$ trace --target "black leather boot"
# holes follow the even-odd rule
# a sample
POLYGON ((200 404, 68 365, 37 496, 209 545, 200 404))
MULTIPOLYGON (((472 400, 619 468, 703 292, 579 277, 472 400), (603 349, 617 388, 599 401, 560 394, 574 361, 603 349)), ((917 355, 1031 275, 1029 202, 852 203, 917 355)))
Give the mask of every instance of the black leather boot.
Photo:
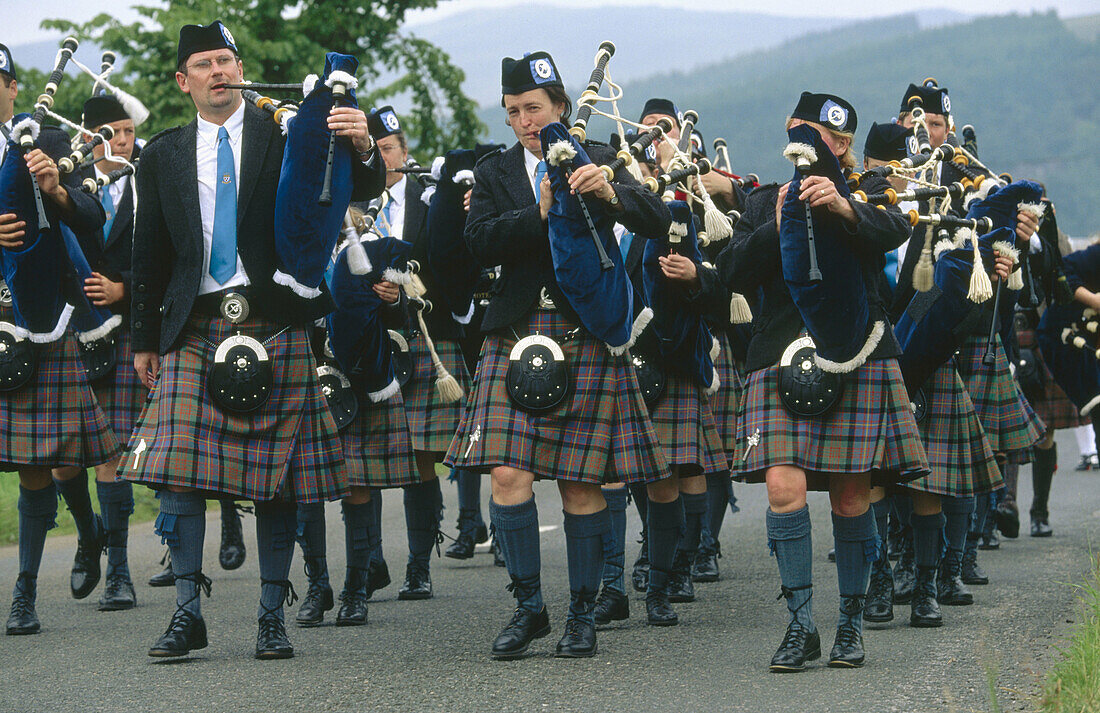
POLYGON ((894 599, 894 579, 891 567, 885 552, 883 552, 881 558, 874 563, 869 582, 863 616, 864 620, 868 622, 881 623, 892 621, 894 617, 893 607, 894 599))
POLYGON ((571 601, 569 614, 565 626, 565 630, 555 649, 555 657, 562 658, 586 658, 594 656, 598 649, 597 645, 595 625, 589 621, 595 605, 595 593, 588 591, 571 591, 571 601))
POLYGON ((911 610, 910 625, 919 628, 935 628, 943 625, 943 619, 937 599, 937 569, 933 567, 917 567, 916 585, 911 602, 911 610))
POLYGON ((506 567, 506 562, 503 553, 497 543, 495 537, 490 545, 489 550, 493 557, 493 565, 499 567, 506 567))
POLYGON ((940 565, 937 583, 937 601, 942 605, 961 606, 973 604, 973 595, 961 578, 962 558, 962 553, 955 550, 948 549, 940 565))
POLYGON ((366 594, 367 573, 362 569, 355 567, 348 567, 346 575, 344 588, 340 596, 341 605, 338 611, 336 621, 337 626, 359 626, 367 624, 368 618, 368 604, 366 594))
POLYGON ((196 583, 196 591, 192 599, 177 607, 168 627, 149 650, 148 655, 152 657, 183 657, 192 651, 205 648, 208 644, 206 627, 203 619, 184 608, 191 601, 204 593, 209 598, 211 590, 211 580, 199 572, 178 576, 178 579, 187 579, 196 583))
POLYGON ((902 552, 901 556, 893 570, 894 588, 893 601, 899 604, 906 604, 910 602, 915 586, 915 563, 911 540, 902 552))
POLYGON ((646 596, 647 624, 655 626, 674 626, 679 623, 678 616, 671 606, 669 600, 668 590, 671 573, 650 567, 649 575, 649 585, 646 596))
POLYGON ((672 603, 683 603, 695 601, 695 592, 691 574, 692 555, 678 549, 674 560, 672 574, 669 581, 668 592, 668 600, 672 603))
POLYGON ((324 572, 325 567, 317 558, 304 558, 304 567, 308 582, 307 592, 296 615, 296 622, 299 627, 308 628, 319 626, 323 623, 324 613, 334 608, 333 590, 327 581, 321 579, 324 572))
POLYGON ((408 563, 405 580, 398 594, 399 600, 419 600, 428 599, 433 596, 430 572, 428 563, 419 560, 408 563))
MULTIPOLYGON (((99 611, 119 611, 132 609, 136 607, 136 595, 129 571, 123 566, 113 570, 108 560, 108 565, 104 589, 99 602, 99 611)), ((107 531, 106 536, 107 547, 116 552, 122 551, 124 557, 127 546, 128 532, 125 528, 121 530, 107 531)))
POLYGON ((41 630, 41 625, 36 613, 35 605, 36 595, 36 576, 26 572, 21 572, 18 576, 14 590, 10 614, 6 624, 6 635, 27 635, 36 634, 41 630))
POLYGON ((446 549, 445 556, 461 560, 470 559, 474 556, 475 544, 475 537, 478 533, 478 527, 476 523, 476 510, 460 510, 458 521, 459 534, 451 546, 446 549))
MULTIPOLYGON (((861 631, 856 625, 849 622, 839 626, 836 635, 828 663, 828 667, 839 668, 855 668, 863 666, 865 659, 865 655, 861 631)), ((864 606, 864 595, 841 595, 840 611, 851 619, 857 620, 861 617, 864 606)))
POLYGON ((1030 537, 1051 537, 1053 532, 1046 516, 1031 515, 1031 520, 1030 537))
POLYGON ((624 594, 604 586, 596 601, 594 613, 595 622, 597 626, 607 626, 613 621, 621 621, 629 618, 629 598, 624 594))
POLYGON ((170 556, 170 551, 166 550, 160 562, 164 567, 161 572, 151 577, 148 581, 149 587, 164 587, 173 586, 175 581, 175 576, 172 567, 170 556))
POLYGON ((84 599, 93 591, 98 584, 102 576, 102 558, 106 545, 106 533, 100 516, 94 515, 97 535, 89 541, 82 540, 78 541, 78 546, 71 572, 70 580, 71 594, 74 599, 84 599))
POLYGON ((540 578, 538 574, 522 579, 513 577, 509 588, 517 600, 517 606, 510 621, 501 631, 492 644, 491 654, 494 659, 505 660, 520 658, 526 654, 532 641, 547 636, 551 631, 547 610, 545 606, 536 612, 523 608, 520 604, 534 597, 540 587, 540 578))
POLYGON ((963 582, 969 585, 988 585, 989 579, 977 562, 976 557, 976 552, 967 550, 964 554, 962 560, 960 576, 963 582))
POLYGON ((692 569, 692 577, 693 581, 701 583, 714 582, 719 581, 720 575, 717 559, 721 558, 720 544, 715 542, 713 547, 700 547, 695 559, 692 569))
POLYGON ((388 570, 388 566, 384 559, 376 559, 372 557, 370 565, 368 569, 367 598, 369 601, 374 593, 388 586, 392 581, 388 570))
POLYGON ((641 547, 638 556, 633 565, 631 580, 634 590, 638 592, 646 592, 648 588, 648 583, 650 564, 648 557, 648 540, 646 531, 643 529, 640 543, 641 547))
POLYGON ((242 566, 246 557, 246 551, 243 536, 240 512, 244 508, 224 499, 221 503, 221 540, 219 554, 219 565, 226 570, 234 570, 242 566))
POLYGON ((821 655, 820 635, 816 630, 810 631, 805 628, 797 621, 792 621, 788 626, 783 640, 771 660, 769 668, 773 672, 782 673, 797 672, 805 670, 807 662, 819 659, 821 655))
MULTIPOLYGON (((294 650, 289 640, 286 630, 283 616, 280 615, 281 606, 273 610, 265 609, 259 618, 256 642, 255 658, 263 660, 293 658, 294 650)), ((298 599, 290 580, 278 581, 262 580, 261 585, 277 585, 282 587, 284 591, 284 600, 287 606, 291 605, 298 599)))

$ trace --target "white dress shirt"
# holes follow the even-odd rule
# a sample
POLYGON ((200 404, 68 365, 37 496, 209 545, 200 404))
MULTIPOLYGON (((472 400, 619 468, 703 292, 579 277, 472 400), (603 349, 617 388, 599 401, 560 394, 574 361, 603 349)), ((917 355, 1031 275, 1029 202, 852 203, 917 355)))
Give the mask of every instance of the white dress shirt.
MULTIPOLYGON (((99 190, 106 190, 110 196, 116 212, 116 216, 126 188, 131 180, 131 176, 124 176, 99 190)), ((96 163, 94 167, 96 178, 105 180, 107 174, 100 169, 100 164, 96 163)))
POLYGON ((402 175, 399 181, 388 189, 390 201, 387 213, 389 217, 388 224, 389 235, 405 241, 404 230, 405 223, 406 193, 408 179, 406 175, 402 175))
MULTIPOLYGON (((216 188, 218 184, 217 163, 219 125, 207 121, 200 116, 197 120, 196 154, 199 204, 203 237, 204 254, 201 279, 198 294, 206 294, 219 291, 232 286, 249 285, 250 281, 238 254, 235 274, 223 284, 219 284, 209 273, 216 197, 216 188)), ((228 133, 234 160, 235 185, 238 191, 241 180, 241 156, 245 107, 242 100, 240 107, 223 123, 228 133)), ((238 203, 238 211, 242 208, 238 203)))

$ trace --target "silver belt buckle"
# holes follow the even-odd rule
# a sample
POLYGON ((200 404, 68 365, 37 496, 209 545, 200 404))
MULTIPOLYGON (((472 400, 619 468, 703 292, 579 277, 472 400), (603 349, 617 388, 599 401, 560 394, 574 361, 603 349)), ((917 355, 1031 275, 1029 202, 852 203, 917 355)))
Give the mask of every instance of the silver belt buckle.
POLYGON ((0 306, 7 307, 13 306, 13 299, 10 289, 4 281, 0 279, 0 306))
POLYGON ((557 307, 554 301, 550 296, 547 289, 543 287, 540 292, 538 304, 538 309, 549 311, 553 311, 557 309, 557 307))
POLYGON ((244 296, 238 293, 232 292, 225 295, 221 301, 220 310, 222 314, 227 320, 233 324, 238 324, 246 320, 249 314, 249 305, 244 296))

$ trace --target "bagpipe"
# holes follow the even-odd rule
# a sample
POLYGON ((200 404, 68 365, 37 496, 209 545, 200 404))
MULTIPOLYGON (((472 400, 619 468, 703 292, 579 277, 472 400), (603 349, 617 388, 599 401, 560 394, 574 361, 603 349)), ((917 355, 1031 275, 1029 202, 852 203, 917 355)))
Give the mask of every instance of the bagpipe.
POLYGON ((750 173, 743 176, 738 175, 734 172, 731 160, 729 155, 728 144, 724 138, 714 138, 713 147, 721 163, 715 162, 713 168, 732 180, 739 187, 746 190, 750 190, 759 185, 760 180, 758 175, 754 173, 750 173))

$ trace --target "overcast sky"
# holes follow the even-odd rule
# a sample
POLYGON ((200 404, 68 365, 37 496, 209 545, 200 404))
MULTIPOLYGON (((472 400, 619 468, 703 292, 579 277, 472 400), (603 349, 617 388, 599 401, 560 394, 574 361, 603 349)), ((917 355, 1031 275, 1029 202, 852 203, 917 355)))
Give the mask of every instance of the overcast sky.
MULTIPOLYGON (((41 19, 63 17, 84 22, 100 12, 115 12, 128 21, 137 16, 128 9, 120 11, 119 7, 134 4, 152 4, 147 0, 109 2, 105 0, 36 0, 32 3, 24 0, 0 0, 0 13, 4 19, 0 33, 0 43, 15 45, 51 37, 54 33, 39 29, 41 19), (11 11, 18 6, 19 12, 11 11)), ((737 10, 800 16, 828 15, 835 17, 860 17, 890 15, 915 9, 914 3, 894 0, 834 0, 828 3, 817 0, 786 0, 783 4, 773 3, 745 2, 741 0, 694 0, 691 4, 692 9, 737 10)), ((1100 13, 1100 0, 934 0, 929 6, 939 6, 970 14, 1001 14, 1009 12, 1056 9, 1064 16, 1100 13)), ((409 16, 410 24, 434 20, 454 12, 480 7, 501 7, 520 3, 515 0, 450 0, 442 2, 437 9, 417 12, 409 16)), ((645 5, 684 6, 686 0, 553 0, 547 4, 576 6, 645 5)))

